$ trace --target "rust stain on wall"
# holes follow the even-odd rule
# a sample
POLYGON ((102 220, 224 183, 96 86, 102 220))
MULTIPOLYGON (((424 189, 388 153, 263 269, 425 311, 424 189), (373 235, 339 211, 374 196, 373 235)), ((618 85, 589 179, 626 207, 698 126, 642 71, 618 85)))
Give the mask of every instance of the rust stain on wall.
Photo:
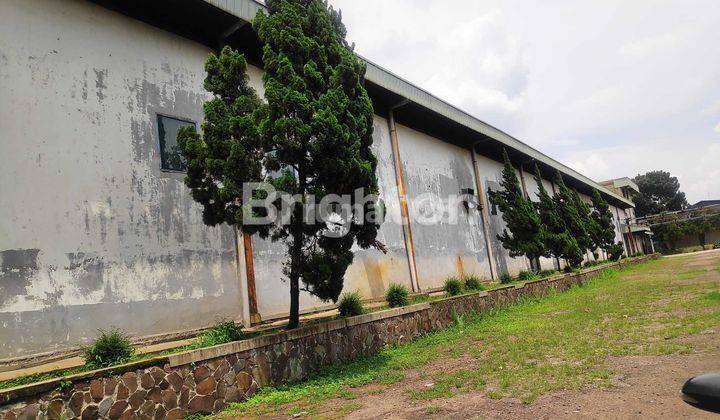
POLYGON ((457 278, 464 278, 465 276, 465 270, 462 258, 462 256, 458 255, 456 259, 456 265, 457 273, 459 277, 457 278))

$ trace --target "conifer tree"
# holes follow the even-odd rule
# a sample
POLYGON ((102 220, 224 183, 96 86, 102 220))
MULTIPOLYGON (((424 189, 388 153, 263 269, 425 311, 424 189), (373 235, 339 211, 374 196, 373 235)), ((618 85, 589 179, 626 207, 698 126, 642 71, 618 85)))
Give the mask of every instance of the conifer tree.
POLYGON ((596 247, 593 246, 592 236, 592 232, 596 230, 595 222, 591 215, 592 210, 589 204, 582 200, 579 193, 574 188, 571 192, 572 202, 578 215, 582 230, 584 231, 585 235, 576 239, 582 251, 590 250, 594 255, 596 252, 596 247))
POLYGON ((567 232, 571 239, 564 253, 564 258, 571 266, 575 267, 581 264, 583 259, 583 255, 590 246, 590 238, 587 231, 587 223, 578 202, 580 200, 565 184, 561 174, 557 171, 555 181, 558 188, 553 198, 559 215, 564 222, 567 232))
POLYGON ((615 236, 615 230, 613 224, 612 215, 608 204, 601 195, 597 189, 593 189, 592 201, 593 207, 591 215, 594 222, 593 225, 594 228, 591 232, 592 241, 595 248, 600 248, 609 254, 611 248, 614 244, 615 236))
POLYGON ((242 204, 243 184, 263 181, 263 160, 265 150, 258 126, 265 112, 265 107, 253 88, 249 86, 246 72, 247 64, 243 55, 229 47, 224 47, 219 57, 211 53, 205 65, 206 75, 204 88, 215 96, 204 104, 205 117, 202 127, 204 135, 200 136, 192 125, 178 130, 178 144, 187 162, 187 174, 185 181, 195 201, 203 205, 203 219, 205 224, 213 226, 223 223, 236 226, 251 234, 258 232, 265 238, 268 234, 268 226, 244 225, 242 204))
POLYGON ((290 312, 288 329, 299 325, 299 296, 301 288, 323 300, 336 301, 343 287, 343 275, 353 259, 352 246, 385 248, 375 239, 383 212, 376 200, 366 197, 377 195, 376 158, 371 150, 372 140, 373 107, 364 86, 365 65, 358 59, 345 39, 346 32, 339 14, 323 0, 266 0, 268 14, 259 11, 253 25, 263 45, 265 104, 247 84, 246 63, 242 55, 226 46, 219 57, 211 55, 206 65, 207 75, 205 86, 214 96, 206 105, 202 137, 191 127, 180 131, 179 144, 188 161, 187 185, 192 189, 193 198, 204 206, 204 221, 212 226, 224 222, 287 244, 289 253, 284 269, 290 285, 290 312), (300 198, 291 204, 289 224, 277 219, 264 226, 253 226, 243 222, 243 182, 269 181, 279 191, 300 198), (354 213, 334 213, 334 209, 312 209, 333 213, 336 217, 335 229, 306 216, 312 203, 320 203, 328 194, 347 195, 354 213), (362 189, 365 197, 354 195, 357 189, 362 189))
POLYGON ((542 179, 537 165, 535 168, 535 180, 538 186, 538 197, 540 201, 536 204, 542 224, 544 225, 544 239, 546 252, 546 256, 555 258, 558 263, 561 258, 567 260, 571 265, 575 265, 582 261, 582 253, 576 241, 570 233, 560 210, 558 201, 549 195, 542 182, 542 179))
POLYGON ((264 46, 263 52, 265 96, 269 109, 259 127, 269 148, 265 163, 270 172, 285 169, 282 176, 273 179, 273 183, 281 190, 304 198, 311 193, 319 203, 327 194, 352 195, 351 206, 360 205, 364 213, 343 220, 344 236, 326 236, 326 225, 304 221, 302 203, 295 203, 289 225, 277 227, 272 237, 286 240, 289 248, 289 259, 284 271, 290 282, 291 298, 289 328, 298 326, 300 281, 305 290, 323 300, 336 301, 343 287, 343 277, 353 258, 351 247, 356 243, 362 248, 383 247, 375 240, 381 219, 366 223, 366 216, 377 211, 376 201, 356 203, 354 192, 361 187, 366 194, 376 195, 378 191, 376 173, 377 160, 372 151, 373 106, 364 86, 365 66, 352 51, 345 38, 346 32, 339 13, 329 7, 325 0, 266 0, 269 15, 259 12, 253 25, 264 46))
POLYGON ((542 225, 539 214, 531 201, 524 196, 520 182, 505 150, 503 150, 504 167, 502 173, 501 190, 492 193, 491 198, 502 214, 506 227, 501 235, 497 235, 498 239, 509 252, 510 256, 514 257, 525 256, 534 264, 537 259, 545 254, 545 248, 542 225))

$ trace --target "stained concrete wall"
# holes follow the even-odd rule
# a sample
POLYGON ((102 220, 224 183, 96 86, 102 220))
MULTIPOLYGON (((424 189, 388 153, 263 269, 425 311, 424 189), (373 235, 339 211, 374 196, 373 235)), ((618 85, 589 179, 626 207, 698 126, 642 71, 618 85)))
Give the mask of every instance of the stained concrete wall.
POLYGON ((205 326, 218 316, 237 317, 241 312, 234 232, 228 227, 208 228, 202 222, 200 208, 194 204, 180 174, 160 171, 156 113, 202 121, 204 63, 209 51, 203 46, 84 1, 26 0, 3 0, 0 9, 0 197, 0 358, 51 350, 85 342, 97 329, 117 325, 137 336, 205 326))
MULTIPOLYGON (((209 97, 202 87, 208 48, 82 0, 6 0, 0 4, 0 120, 4 138, 0 142, 0 309, 0 358, 68 347, 88 340, 97 329, 116 325, 137 336, 206 326, 218 317, 238 318, 243 310, 240 282, 235 233, 228 227, 207 228, 183 181, 184 174, 161 171, 156 116, 162 114, 199 122, 203 120, 202 103, 209 97)), ((388 253, 356 249, 355 260, 346 275, 345 291, 359 290, 365 297, 380 298, 389 283, 411 284, 401 218, 387 119, 374 117, 374 150, 378 158, 380 192, 389 212, 377 238, 387 246, 388 253)), ((428 226, 415 220, 412 226, 420 287, 424 290, 439 288, 447 277, 475 274, 489 279, 490 267, 479 212, 456 203, 457 222, 428 226)), ((468 187, 478 192, 469 151, 403 126, 398 126, 399 145, 410 201, 430 192, 444 199, 468 187)), ((281 271, 287 254, 284 244, 253 238, 256 286, 260 314, 266 319, 286 314, 289 305, 288 286, 281 271)), ((489 219, 492 248, 498 272, 516 273, 529 267, 525 258, 511 258, 495 238, 505 228, 500 212, 489 219)), ((483 193, 489 182, 500 182, 502 163, 479 156, 483 193)), ((300 300, 303 312, 328 305, 304 293, 300 300)), ((261 69, 250 66, 251 84, 262 94, 261 69)), ((426 201, 410 210, 424 216, 432 206, 426 201)), ((543 268, 552 268, 552 262, 544 259, 543 268)))
POLYGON ((397 130, 401 160, 405 176, 408 200, 410 204, 411 224, 419 285, 423 290, 443 287, 445 280, 450 276, 460 276, 473 274, 490 279, 490 270, 479 210, 466 208, 460 202, 446 202, 451 195, 460 195, 462 189, 478 190, 475 182, 470 151, 429 136, 398 123, 397 130), (438 224, 425 223, 438 215, 439 208, 445 208, 448 213, 438 224), (445 201, 442 206, 437 206, 431 197, 436 197, 445 201), (456 222, 452 222, 452 211, 456 214, 456 222))

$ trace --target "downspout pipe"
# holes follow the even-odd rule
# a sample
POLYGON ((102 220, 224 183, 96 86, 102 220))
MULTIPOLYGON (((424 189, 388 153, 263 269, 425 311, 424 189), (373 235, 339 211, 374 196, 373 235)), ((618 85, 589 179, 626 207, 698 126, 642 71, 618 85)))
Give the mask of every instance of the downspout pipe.
POLYGON ((483 235, 485 239, 487 255, 490 269, 491 280, 494 281, 498 278, 497 269, 495 263, 489 229, 489 215, 487 203, 485 197, 485 190, 480 173, 479 165, 476 154, 476 146, 486 141, 481 140, 473 143, 471 147, 471 154, 473 169, 477 190, 477 194, 481 208, 480 215, 483 228, 483 235))
POLYGON ((394 114, 395 110, 406 105, 410 102, 407 98, 390 107, 388 111, 388 122, 396 179, 396 184, 398 192, 402 222, 403 233, 407 255, 412 288, 413 292, 420 292, 421 288, 419 282, 415 256, 411 222, 410 220, 407 199, 407 188, 404 175, 400 153, 398 137, 394 114))

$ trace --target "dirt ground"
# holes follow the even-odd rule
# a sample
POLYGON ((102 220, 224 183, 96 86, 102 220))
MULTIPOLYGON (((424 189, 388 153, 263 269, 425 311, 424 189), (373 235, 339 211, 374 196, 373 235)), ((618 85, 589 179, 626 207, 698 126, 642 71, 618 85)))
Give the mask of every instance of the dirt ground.
MULTIPOLYGON (((370 386, 358 390, 359 397, 351 401, 352 407, 346 417, 351 419, 392 418, 404 419, 433 418, 549 419, 564 418, 720 418, 720 416, 698 410, 684 403, 679 397, 681 387, 686 380, 695 375, 714 371, 720 373, 720 325, 715 329, 684 338, 696 351, 685 355, 632 357, 616 358, 607 361, 607 366, 617 373, 614 379, 615 388, 607 389, 588 388, 578 391, 564 391, 547 394, 528 405, 513 399, 491 399, 480 393, 463 394, 455 397, 421 401, 412 400, 408 395, 407 390, 431 386, 418 372, 409 372, 404 380, 389 387, 380 389, 370 386)), ((712 268, 718 267, 720 256, 720 252, 688 256, 687 267, 709 268, 708 275, 716 276, 720 281, 720 274, 712 268)), ((456 359, 433 364, 432 369, 447 371, 462 368, 466 361, 456 359)), ((329 416, 337 415, 337 407, 348 403, 348 401, 331 401, 326 404, 329 416)))

